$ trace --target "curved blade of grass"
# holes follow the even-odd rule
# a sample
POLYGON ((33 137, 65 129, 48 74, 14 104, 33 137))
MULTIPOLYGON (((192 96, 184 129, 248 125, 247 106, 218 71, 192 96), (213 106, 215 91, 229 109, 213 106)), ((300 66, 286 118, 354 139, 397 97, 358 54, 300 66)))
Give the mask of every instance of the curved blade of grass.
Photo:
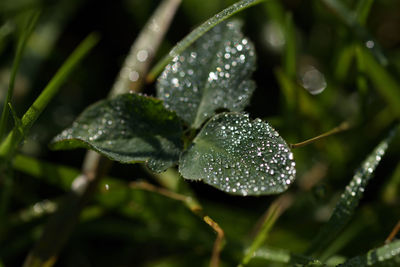
POLYGON ((7 126, 7 122, 9 115, 9 108, 8 103, 10 103, 13 94, 15 81, 17 73, 22 57, 25 48, 28 40, 34 29, 39 18, 40 12, 36 11, 30 15, 27 21, 25 28, 20 36, 18 40, 17 48, 12 67, 11 72, 9 85, 1 116, 0 123, 0 140, 3 140, 6 130, 7 126))
POLYGON ((374 266, 378 267, 379 266, 400 266, 400 239, 389 244, 369 251, 364 255, 355 257, 338 266, 345 267, 353 267, 374 266))
POLYGON ((367 30, 367 29, 360 24, 357 17, 357 13, 355 13, 348 9, 341 1, 335 0, 322 0, 323 4, 324 3, 336 13, 344 22, 348 27, 352 29, 359 39, 364 43, 368 41, 373 41, 373 46, 371 49, 371 51, 375 57, 379 62, 381 64, 385 66, 388 64, 388 60, 384 54, 381 48, 371 35, 367 30))
POLYGON ((52 99, 58 92, 62 84, 81 61, 88 52, 97 44, 99 37, 95 34, 90 34, 74 51, 58 71, 24 115, 21 120, 21 127, 15 127, 0 146, 0 156, 5 157, 10 157, 15 151, 19 144, 42 112, 52 99))
POLYGON ((311 254, 317 257, 326 247, 339 233, 349 221, 358 205, 361 198, 362 198, 364 191, 376 168, 380 162, 388 147, 398 127, 389 133, 389 136, 382 141, 366 159, 361 165, 360 169, 358 169, 338 201, 334 210, 329 220, 323 228, 319 232, 313 241, 309 249, 307 254, 311 254))
POLYGON ((170 61, 181 53, 205 33, 218 24, 227 19, 233 15, 247 8, 260 3, 267 0, 241 0, 230 6, 209 19, 202 24, 190 33, 182 40, 176 44, 166 56, 152 69, 146 79, 151 82, 159 75, 164 68, 170 61))

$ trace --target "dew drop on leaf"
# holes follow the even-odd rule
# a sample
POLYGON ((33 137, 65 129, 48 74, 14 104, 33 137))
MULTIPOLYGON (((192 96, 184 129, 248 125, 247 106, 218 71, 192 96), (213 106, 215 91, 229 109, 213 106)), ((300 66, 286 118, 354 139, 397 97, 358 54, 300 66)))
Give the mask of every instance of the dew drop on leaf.
POLYGON ((231 112, 219 114, 212 118, 203 128, 194 140, 192 145, 181 155, 179 170, 184 178, 192 180, 201 180, 225 192, 240 195, 263 195, 279 193, 285 191, 294 180, 296 171, 292 153, 283 138, 267 123, 260 120, 250 121, 248 114, 231 112))
POLYGON ((219 109, 226 109, 232 111, 241 111, 248 104, 255 87, 253 81, 249 80, 251 75, 255 68, 255 54, 253 45, 240 33, 241 24, 237 21, 223 22, 211 30, 199 39, 189 48, 180 55, 175 57, 160 76, 157 85, 157 96, 164 100, 166 107, 175 111, 177 115, 194 128, 198 128, 219 109))

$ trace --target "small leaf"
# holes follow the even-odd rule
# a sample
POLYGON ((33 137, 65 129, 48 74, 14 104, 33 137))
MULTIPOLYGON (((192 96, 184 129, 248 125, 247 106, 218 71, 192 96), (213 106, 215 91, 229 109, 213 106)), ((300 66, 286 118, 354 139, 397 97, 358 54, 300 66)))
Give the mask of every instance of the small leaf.
POLYGON ((233 4, 212 17, 207 20, 191 32, 183 39, 174 46, 171 50, 150 72, 148 76, 148 81, 153 81, 167 64, 175 57, 179 55, 189 47, 193 43, 214 27, 220 23, 224 21, 233 15, 246 9, 254 5, 256 5, 266 1, 267 0, 241 0, 233 4))
POLYGON ((163 171, 177 162, 182 146, 181 139, 182 131, 180 122, 174 113, 165 109, 162 104, 162 101, 152 98, 134 94, 125 94, 111 99, 101 101, 87 108, 78 118, 71 127, 65 130, 59 135, 55 137, 51 146, 54 149, 70 149, 80 147, 92 149, 114 160, 124 163, 147 162, 148 166, 153 170, 159 172, 163 171))
POLYGON ((400 240, 398 240, 378 248, 370 250, 367 254, 360 256, 355 257, 338 266, 345 267, 361 267, 368 266, 393 267, 400 266, 400 240))
POLYGON ((212 118, 202 129, 189 148, 181 156, 179 170, 184 178, 194 180, 201 180, 223 191, 238 195, 263 195, 280 193, 286 190, 295 177, 295 163, 291 152, 287 144, 269 124, 257 119, 251 122, 247 114, 237 113, 222 113, 212 118))
POLYGON ((172 63, 168 65, 158 80, 157 89, 157 97, 163 99, 166 107, 173 110, 186 122, 194 128, 199 128, 204 121, 214 115, 216 109, 227 109, 231 111, 241 111, 248 104, 251 95, 255 88, 254 82, 249 79, 255 67, 255 55, 253 46, 248 39, 244 38, 240 30, 240 22, 235 21, 226 23, 221 23, 194 43, 192 50, 186 50, 179 56, 175 57, 172 63))
POLYGON ((328 222, 327 223, 316 236, 311 245, 308 251, 309 253, 322 251, 339 233, 350 220, 362 197, 365 189, 372 176, 373 173, 380 162, 388 147, 390 142, 392 139, 397 128, 391 132, 389 136, 382 141, 366 159, 362 164, 359 170, 358 169, 338 201, 334 210, 328 222))

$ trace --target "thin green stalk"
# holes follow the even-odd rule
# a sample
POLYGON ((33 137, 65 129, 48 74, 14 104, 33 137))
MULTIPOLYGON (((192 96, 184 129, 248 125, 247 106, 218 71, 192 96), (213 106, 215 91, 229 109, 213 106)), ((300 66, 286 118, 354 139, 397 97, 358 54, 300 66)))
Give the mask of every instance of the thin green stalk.
POLYGON ((2 113, 0 120, 0 142, 4 137, 6 132, 7 124, 9 113, 9 107, 8 105, 10 102, 13 94, 16 76, 19 68, 23 53, 25 49, 27 42, 35 27, 39 17, 40 13, 41 12, 35 11, 30 16, 28 19, 27 24, 23 30, 22 34, 19 37, 16 52, 12 66, 10 78, 9 85, 5 101, 4 101, 2 113))
POLYGON ((76 67, 87 54, 95 45, 98 42, 99 38, 96 34, 90 34, 74 51, 58 71, 24 115, 21 120, 21 127, 14 127, 14 128, 0 146, 0 157, 9 157, 13 154, 24 137, 42 112, 52 99, 58 92, 61 86, 76 67))
POLYGON ((292 197, 286 193, 272 203, 268 209, 264 221, 263 219, 262 225, 248 249, 247 249, 245 254, 240 265, 238 266, 243 266, 248 264, 255 254, 258 249, 263 245, 267 238, 270 231, 277 220, 282 213, 291 205, 292 201, 292 197))
POLYGON ((283 63, 286 74, 292 79, 296 79, 296 61, 297 63, 296 54, 296 47, 295 28, 294 28, 292 15, 291 13, 287 13, 285 19, 285 48, 284 61, 283 63))
POLYGON ((152 69, 146 79, 150 82, 154 81, 168 63, 174 58, 180 54, 199 38, 211 29, 228 18, 237 13, 252 6, 260 3, 267 0, 241 0, 223 10, 206 21, 190 33, 183 39, 174 46, 169 53, 159 62, 152 69))

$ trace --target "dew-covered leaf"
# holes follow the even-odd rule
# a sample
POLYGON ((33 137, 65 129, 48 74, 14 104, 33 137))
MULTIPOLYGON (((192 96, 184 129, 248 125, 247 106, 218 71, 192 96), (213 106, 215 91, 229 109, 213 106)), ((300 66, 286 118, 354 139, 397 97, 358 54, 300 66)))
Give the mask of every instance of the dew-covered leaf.
POLYGON ((395 267, 400 266, 400 240, 398 240, 378 248, 370 250, 367 254, 360 256, 355 257, 338 266, 345 267, 363 267, 367 266, 384 267, 395 267))
POLYGON ((146 162, 150 169, 158 172, 163 171, 177 162, 182 146, 181 140, 182 130, 180 122, 175 113, 167 110, 163 106, 162 101, 149 97, 133 94, 124 94, 108 100, 103 100, 87 108, 70 127, 54 138, 51 147, 54 149, 70 149, 80 147, 92 149, 114 160, 124 163, 146 162))
POLYGON ((172 63, 167 66, 158 80, 157 87, 157 97, 163 99, 166 107, 173 110, 186 122, 194 128, 200 127, 203 122, 214 114, 217 109, 226 109, 232 111, 241 111, 248 103, 255 88, 254 82, 249 79, 255 67, 255 55, 254 48, 248 39, 244 37, 240 31, 240 23, 236 21, 222 23, 211 30, 195 42, 190 49, 185 50, 182 54, 174 58, 172 63))
POLYGON ((181 156, 179 170, 184 178, 192 180, 201 180, 225 192, 240 195, 263 195, 280 193, 286 190, 295 177, 295 164, 292 153, 286 143, 270 125, 258 119, 251 121, 246 114, 232 112, 219 114, 212 118, 202 129, 191 145, 181 156))
POLYGON ((380 162, 388 147, 390 142, 392 139, 395 131, 392 131, 389 136, 382 141, 366 159, 361 165, 361 166, 356 172, 352 179, 345 189, 337 203, 335 208, 328 222, 327 223, 316 236, 312 243, 308 252, 311 253, 317 253, 322 251, 339 233, 350 220, 362 197, 365 189, 372 176, 373 173, 380 162))

